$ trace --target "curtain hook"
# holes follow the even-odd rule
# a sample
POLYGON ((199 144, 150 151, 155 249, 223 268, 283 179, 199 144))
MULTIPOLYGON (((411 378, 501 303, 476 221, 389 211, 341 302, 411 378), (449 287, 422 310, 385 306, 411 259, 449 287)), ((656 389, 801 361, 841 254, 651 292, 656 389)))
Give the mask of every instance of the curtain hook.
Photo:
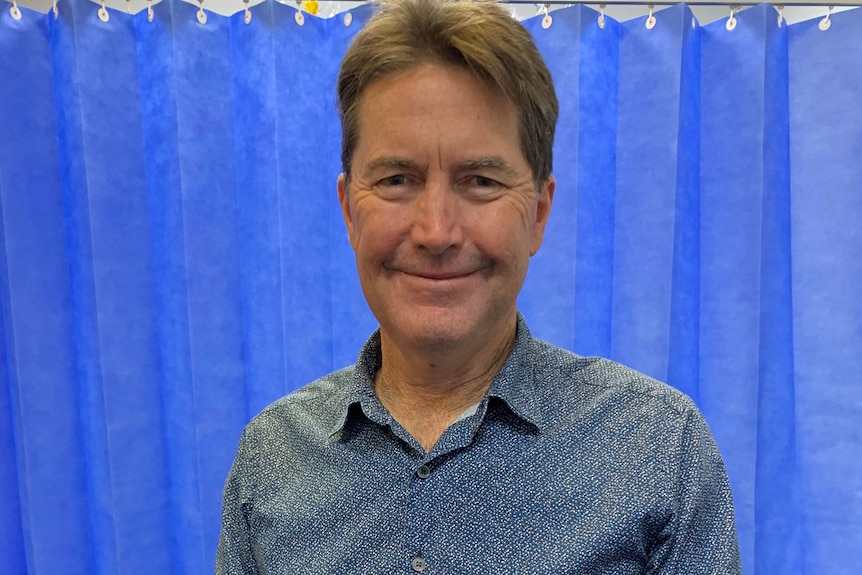
POLYGON ((778 16, 777 20, 779 28, 783 26, 784 19, 783 15, 784 5, 780 3, 777 7, 778 12, 778 16))
POLYGON ((737 20, 735 16, 737 9, 737 5, 730 5, 730 15, 726 23, 726 28, 729 32, 735 29, 737 24, 737 20))
POLYGON ((656 19, 654 16, 654 11, 655 5, 650 3, 649 8, 649 16, 647 20, 645 26, 648 30, 652 30, 656 24, 656 19))
MULTIPOLYGON (((330 17, 334 17, 344 11, 340 1, 336 1, 331 4, 331 10, 330 17)), ((353 18, 352 14, 349 10, 344 13, 343 18, 343 23, 345 27, 349 27, 352 23, 353 18)))
POLYGON ((198 0, 199 5, 199 9, 196 15, 198 22, 203 25, 207 23, 207 16, 203 8, 203 0, 198 0))
POLYGON ((13 19, 17 20, 21 20, 22 16, 21 12, 17 5, 17 0, 12 0, 12 6, 9 11, 13 19))
POLYGON ((831 25, 831 14, 835 6, 829 5, 826 17, 819 23, 819 29, 822 31, 826 31, 830 29, 831 25))
POLYGON ((58 19, 59 12, 58 9, 58 0, 53 0, 52 5, 52 10, 55 20, 58 19))
POLYGON ((542 20, 542 24, 543 28, 548 29, 552 24, 553 20, 549 13, 549 9, 550 3, 545 1, 543 10, 544 16, 542 20))
POLYGON ((105 6, 105 0, 101 0, 101 6, 98 12, 98 16, 100 20, 104 23, 108 23, 110 16, 105 6))
POLYGON ((302 12, 302 0, 296 0, 296 9, 297 11, 295 15, 295 20, 298 26, 304 26, 304 16, 302 12))
POLYGON ((605 19, 605 14, 606 4, 600 4, 600 15, 598 19, 598 24, 600 29, 604 29, 606 24, 605 19))
POLYGON ((126 0, 126 12, 129 14, 131 14, 131 6, 130 4, 131 0, 126 0))
POLYGON ((249 8, 249 0, 243 0, 244 6, 244 23, 247 25, 251 23, 252 19, 252 15, 249 8))
POLYGON ((147 0, 147 18, 148 22, 153 22, 154 18, 154 12, 152 6, 152 0, 147 0))

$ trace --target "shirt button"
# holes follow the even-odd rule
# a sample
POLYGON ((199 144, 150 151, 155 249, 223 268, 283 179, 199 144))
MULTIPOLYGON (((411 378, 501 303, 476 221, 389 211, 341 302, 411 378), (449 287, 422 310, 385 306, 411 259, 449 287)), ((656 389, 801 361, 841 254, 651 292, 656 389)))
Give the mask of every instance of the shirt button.
POLYGON ((420 556, 416 556, 412 561, 411 566, 414 572, 423 572, 426 567, 426 563, 425 559, 420 556))
POLYGON ((425 479, 429 477, 431 472, 430 468, 425 465, 420 465, 416 470, 416 475, 421 479, 425 479))

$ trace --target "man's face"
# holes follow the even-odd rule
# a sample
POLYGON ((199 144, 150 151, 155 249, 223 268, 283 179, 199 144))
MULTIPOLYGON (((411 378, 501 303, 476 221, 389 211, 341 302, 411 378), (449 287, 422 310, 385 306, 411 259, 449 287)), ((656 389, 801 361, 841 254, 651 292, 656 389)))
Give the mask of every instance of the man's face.
POLYGON ((493 338, 495 333, 510 333, 516 313, 516 299, 526 274, 529 257, 539 249, 554 193, 553 178, 537 192, 532 172, 521 151, 516 110, 504 96, 459 68, 430 64, 382 78, 369 86, 360 103, 358 139, 348 188, 343 174, 338 182, 339 196, 363 291, 384 335, 400 346, 442 350, 493 338))

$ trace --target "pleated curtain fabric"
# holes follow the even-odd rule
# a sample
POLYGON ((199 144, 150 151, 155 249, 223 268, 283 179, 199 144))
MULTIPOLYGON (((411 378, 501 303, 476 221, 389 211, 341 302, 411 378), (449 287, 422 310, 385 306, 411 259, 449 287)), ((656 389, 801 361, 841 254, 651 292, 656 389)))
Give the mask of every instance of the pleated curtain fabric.
MULTIPOLYGON (((212 572, 219 528, 221 491, 244 424, 272 400, 352 361, 376 324, 364 302, 336 198, 341 138, 333 99, 339 59, 373 8, 366 6, 327 20, 308 15, 300 27, 293 8, 272 1, 254 6, 252 22, 210 14, 202 25, 192 4, 168 0, 154 6, 154 18, 111 11, 104 23, 91 2, 63 0, 57 18, 23 9, 20 21, 3 8, 0 18, 0 354, 0 573, 14 575, 202 574, 212 572)), ((596 12, 581 5, 554 11, 548 29, 539 17, 526 21, 553 74, 562 106, 554 157, 557 193, 545 244, 533 261, 519 304, 535 335, 581 354, 608 356, 671 384, 696 399, 712 428, 731 476, 745 573, 749 574, 850 574, 862 550, 862 159, 862 10, 834 15, 826 32, 814 20, 787 26, 767 4, 740 12, 733 31, 720 21, 701 27, 684 4, 657 13, 651 30, 642 19, 598 25, 596 12)))

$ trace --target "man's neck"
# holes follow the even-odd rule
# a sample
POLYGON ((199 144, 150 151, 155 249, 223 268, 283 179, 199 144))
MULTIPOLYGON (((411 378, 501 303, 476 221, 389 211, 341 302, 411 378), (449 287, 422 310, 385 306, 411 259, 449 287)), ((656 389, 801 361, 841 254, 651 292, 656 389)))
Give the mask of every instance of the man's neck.
POLYGON ((446 429, 468 409, 481 401, 495 376, 503 366, 514 343, 516 327, 514 322, 510 330, 506 330, 498 337, 475 346, 462 345, 443 351, 437 349, 432 351, 399 346, 382 334, 381 341, 383 363, 375 378, 375 391, 382 403, 397 421, 417 440, 426 452, 430 450, 446 429))

